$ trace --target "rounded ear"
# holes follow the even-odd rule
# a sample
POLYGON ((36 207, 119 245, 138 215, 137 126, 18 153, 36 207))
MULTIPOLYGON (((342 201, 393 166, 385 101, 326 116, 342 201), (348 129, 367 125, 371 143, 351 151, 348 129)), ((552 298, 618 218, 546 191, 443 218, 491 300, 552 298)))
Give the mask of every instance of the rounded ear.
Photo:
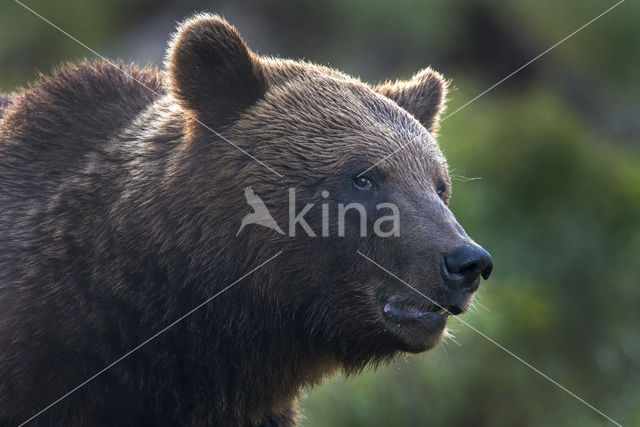
POLYGON ((208 125, 215 126, 230 122, 240 113, 260 99, 266 91, 266 82, 260 60, 246 45, 236 29, 218 15, 200 14, 182 23, 172 38, 167 53, 165 63, 169 78, 169 90, 183 107, 190 110, 208 125))
POLYGON ((435 71, 430 68, 426 68, 415 75, 408 81, 387 82, 375 87, 376 91, 394 101, 401 107, 413 115, 429 132, 436 132, 438 128, 438 123, 440 115, 444 109, 448 83, 441 74, 435 71))

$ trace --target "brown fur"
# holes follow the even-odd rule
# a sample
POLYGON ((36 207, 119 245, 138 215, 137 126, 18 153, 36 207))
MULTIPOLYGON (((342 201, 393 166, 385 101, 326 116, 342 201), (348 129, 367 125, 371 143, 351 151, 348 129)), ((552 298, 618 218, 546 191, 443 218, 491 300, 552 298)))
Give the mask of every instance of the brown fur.
MULTIPOLYGON (((400 351, 420 352, 436 344, 443 330, 412 330, 390 323, 382 317, 380 302, 394 294, 425 308, 433 305, 361 258, 357 250, 377 260, 445 307, 461 296, 443 283, 438 267, 439 255, 469 239, 445 205, 450 193, 446 162, 426 128, 434 130, 443 102, 446 84, 438 74, 428 69, 409 82, 373 88, 337 71, 311 64, 256 56, 246 46, 235 29, 217 16, 201 15, 182 24, 167 53, 167 77, 153 69, 98 62, 67 65, 6 102, 0 126, 0 374, 0 425, 12 425, 23 421, 279 251, 284 253, 33 420, 39 425, 292 425, 296 418, 295 402, 304 386, 312 386, 340 368, 349 374, 391 359, 400 351), (370 228, 379 202, 395 202, 402 211, 402 238, 359 237, 354 216, 348 216, 347 237, 282 236, 254 225, 234 236, 247 209, 242 190, 250 185, 261 196, 279 224, 287 224, 287 187, 296 187, 299 203, 322 202, 321 190, 331 190, 331 203, 361 202, 371 214, 370 228), (376 193, 357 192, 352 185, 353 177, 408 142, 412 144, 369 172, 381 185, 376 193), (281 174, 281 178, 247 156, 247 152, 281 174), (200 121, 226 137, 227 141, 202 126, 200 121)), ((308 215, 309 225, 320 230, 319 206, 308 215)))

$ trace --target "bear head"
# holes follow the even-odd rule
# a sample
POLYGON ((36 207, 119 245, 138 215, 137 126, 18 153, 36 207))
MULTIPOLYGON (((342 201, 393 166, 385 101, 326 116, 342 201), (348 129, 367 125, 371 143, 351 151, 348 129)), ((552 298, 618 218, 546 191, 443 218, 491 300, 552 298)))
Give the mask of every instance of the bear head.
POLYGON ((198 155, 198 180, 199 232, 212 237, 198 240, 201 245, 224 246, 224 260, 246 271, 280 249, 284 253, 260 270, 245 288, 248 304, 271 307, 274 319, 264 319, 265 324, 276 320, 291 327, 277 329, 295 334, 306 350, 333 360, 349 372, 389 358, 401 351, 418 352, 432 348, 444 334, 447 316, 465 312, 482 276, 487 279, 493 266, 489 254, 469 238, 448 207, 451 185, 446 162, 434 136, 445 101, 447 81, 428 67, 407 81, 384 83, 374 87, 332 69, 300 61, 261 57, 251 51, 234 28, 217 15, 200 15, 183 23, 171 41, 166 60, 169 94, 183 111, 188 145, 198 155), (258 205, 265 207, 269 217, 240 225, 248 214, 258 214, 258 205))

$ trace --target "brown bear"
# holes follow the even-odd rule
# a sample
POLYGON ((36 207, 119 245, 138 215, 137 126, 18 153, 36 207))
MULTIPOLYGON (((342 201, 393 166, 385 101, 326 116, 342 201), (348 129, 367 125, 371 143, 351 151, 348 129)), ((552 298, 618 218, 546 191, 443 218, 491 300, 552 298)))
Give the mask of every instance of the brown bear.
POLYGON ((148 425, 293 425, 297 417, 296 401, 302 390, 338 370, 351 373, 389 360, 401 352, 421 352, 434 346, 444 333, 447 316, 465 312, 482 276, 487 279, 493 266, 489 254, 468 237, 447 207, 451 187, 444 158, 433 137, 444 102, 446 81, 429 68, 407 81, 371 86, 332 69, 303 62, 260 57, 249 50, 235 29, 217 15, 198 15, 179 26, 166 56, 166 72, 102 61, 66 65, 25 90, 0 99, 0 425, 148 425), (267 209, 269 214, 253 224, 250 216, 267 209))

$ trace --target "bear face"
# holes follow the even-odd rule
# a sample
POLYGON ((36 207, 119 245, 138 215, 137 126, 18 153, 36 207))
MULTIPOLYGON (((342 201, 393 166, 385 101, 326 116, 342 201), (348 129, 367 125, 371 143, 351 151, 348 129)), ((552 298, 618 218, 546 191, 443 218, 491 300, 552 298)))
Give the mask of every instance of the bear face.
MULTIPOLYGON (((443 108, 447 84, 441 75, 427 68, 406 82, 387 83, 374 87, 329 68, 301 62, 258 57, 249 50, 235 30, 219 17, 204 15, 183 25, 173 40, 167 56, 171 93, 187 110, 206 123, 213 123, 233 138, 233 146, 223 143, 207 129, 193 124, 194 139, 216 145, 218 155, 237 170, 231 178, 236 188, 250 188, 263 199, 278 224, 289 224, 288 234, 260 228, 247 229, 240 237, 244 258, 260 240, 293 255, 297 265, 286 265, 287 274, 277 273, 269 290, 270 301, 305 320, 311 346, 326 352, 346 369, 357 369, 369 362, 387 359, 399 351, 421 352, 434 346, 443 334, 447 315, 466 311, 482 274, 486 279, 491 271, 491 257, 468 237, 447 206, 451 188, 446 162, 432 134, 437 130, 439 115, 443 108), (359 233, 361 224, 371 231, 384 213, 378 207, 392 204, 400 215, 397 233, 359 233), (343 233, 339 234, 335 206, 361 205, 366 220, 353 211, 344 216, 343 233), (305 216, 308 229, 289 222, 307 204, 313 205, 305 216), (415 291, 363 257, 380 260, 387 269, 416 287, 415 291), (292 210, 291 191, 298 207, 292 210)), ((227 205, 239 225, 247 210, 240 193, 234 196, 215 194, 212 199, 228 198, 227 205)))

